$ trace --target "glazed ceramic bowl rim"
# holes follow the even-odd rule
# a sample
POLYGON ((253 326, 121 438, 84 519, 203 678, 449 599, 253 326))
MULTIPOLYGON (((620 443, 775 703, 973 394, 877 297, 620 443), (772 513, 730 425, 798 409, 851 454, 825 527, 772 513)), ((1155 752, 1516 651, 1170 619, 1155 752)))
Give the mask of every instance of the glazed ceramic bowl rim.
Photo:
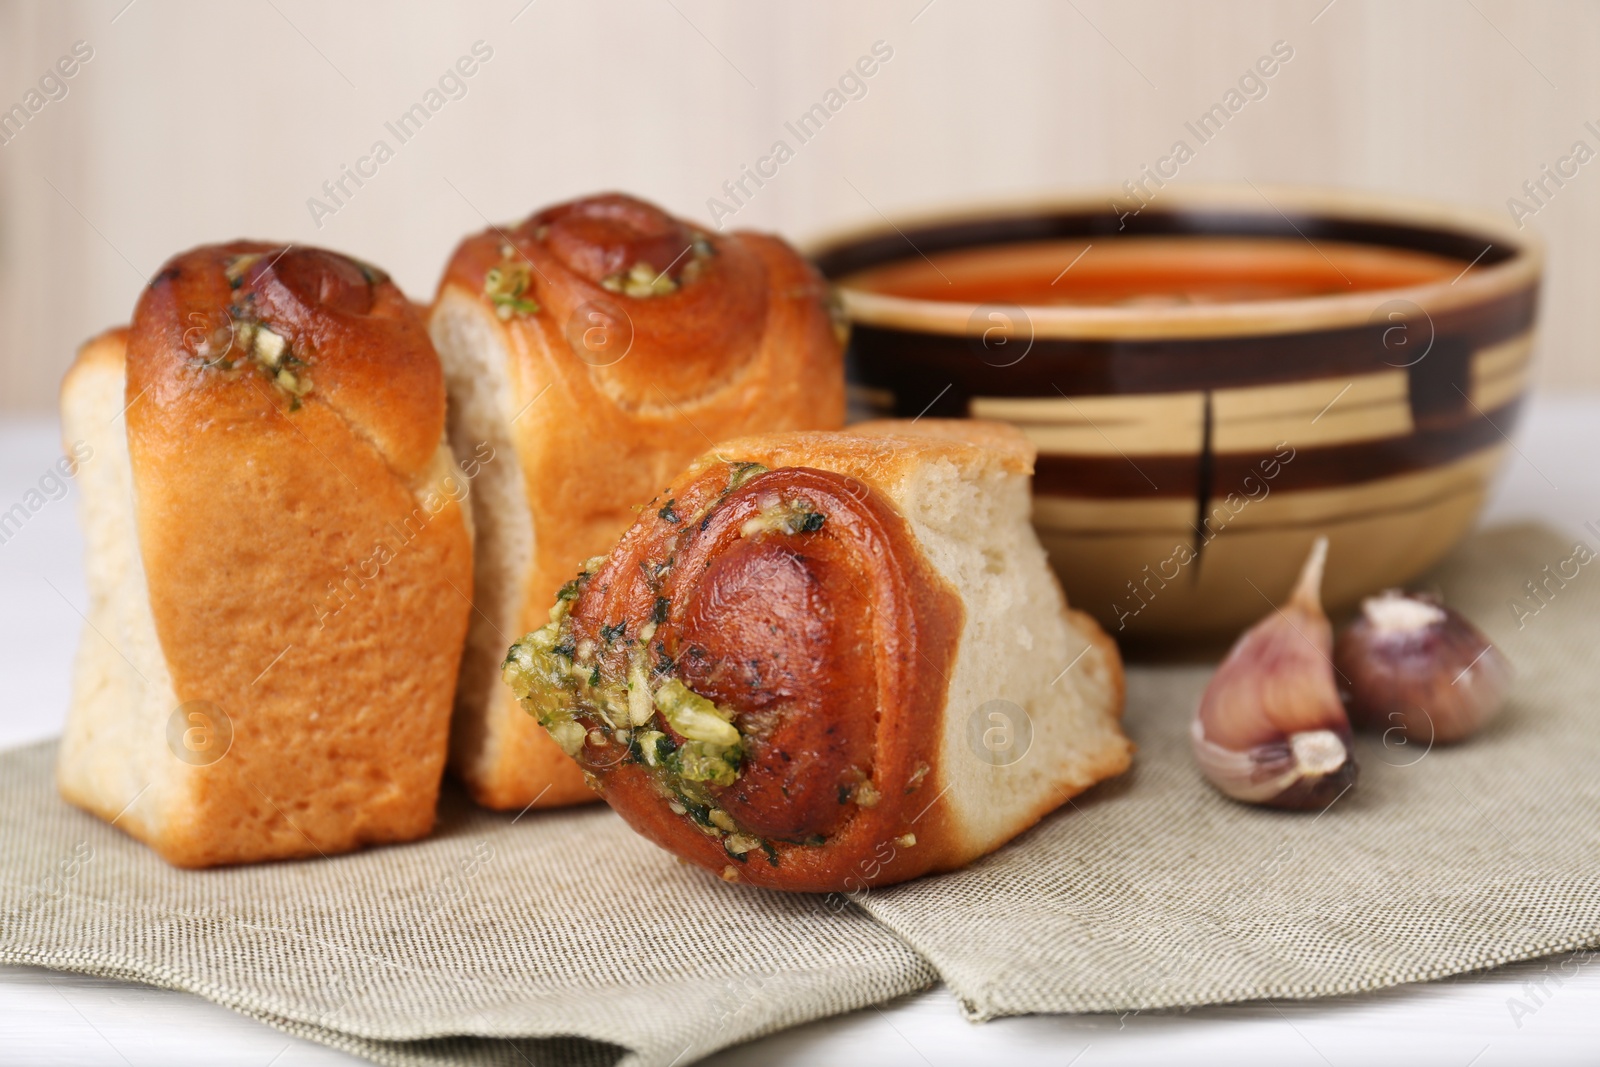
MULTIPOLYGON (((1487 245, 1511 249, 1511 255, 1497 263, 1467 265, 1458 276, 1411 286, 1285 299, 1162 307, 1097 307, 1021 304, 1035 337, 1063 339, 1208 337, 1306 331, 1366 325, 1379 305, 1396 300, 1409 301, 1429 315, 1482 303, 1526 286, 1539 278, 1545 253, 1540 238, 1493 213, 1391 194, 1304 186, 1226 185, 1179 186, 1163 190, 1150 206, 1151 214, 1217 210, 1282 217, 1292 225, 1292 216, 1389 223, 1459 235, 1481 236, 1487 245)), ((1125 190, 1104 188, 1060 196, 992 201, 961 208, 911 215, 842 231, 807 243, 806 252, 815 259, 865 241, 933 226, 1106 209, 1109 204, 1128 200, 1125 190)), ((854 324, 945 335, 965 335, 980 302, 942 301, 893 296, 833 281, 847 318, 854 324)), ((920 255, 907 237, 906 259, 920 255)))

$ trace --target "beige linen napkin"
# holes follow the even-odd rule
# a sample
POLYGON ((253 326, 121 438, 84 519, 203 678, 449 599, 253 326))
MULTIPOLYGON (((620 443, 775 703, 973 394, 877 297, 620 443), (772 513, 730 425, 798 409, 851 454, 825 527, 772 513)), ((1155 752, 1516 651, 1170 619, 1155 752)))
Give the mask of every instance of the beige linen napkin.
POLYGON ((1131 671, 1126 727, 1139 746, 1132 773, 1090 792, 1006 848, 962 872, 857 896, 860 904, 929 959, 975 1019, 1026 1013, 1122 1011, 1266 998, 1304 998, 1375 989, 1600 943, 1600 557, 1581 565, 1572 540, 1529 526, 1477 534, 1428 580, 1500 645, 1518 670, 1511 703, 1480 735, 1453 747, 1404 744, 1398 734, 1359 742, 1360 781, 1326 811, 1303 814, 1248 808, 1221 797, 1199 777, 1189 752, 1188 718, 1211 669, 1142 667, 1131 671))
POLYGON ((190 991, 297 1034, 391 1065, 684 1065, 722 1047, 810 1020, 863 1007, 930 985, 935 975, 920 958, 858 911, 823 899, 736 887, 682 864, 637 836, 605 807, 517 815, 486 813, 448 789, 436 835, 424 842, 339 857, 197 872, 176 870, 129 837, 57 799, 52 780, 53 743, 0 754, 0 961, 117 977, 190 991))
POLYGON ((1141 746, 1132 773, 1077 800, 1008 847, 965 871, 860 895, 862 911, 839 897, 786 896, 725 884, 654 849, 603 808, 511 816, 482 812, 448 791, 437 834, 426 842, 322 860, 203 872, 176 871, 118 831, 67 806, 54 794, 50 744, 0 754, 0 959, 184 988, 293 1032, 390 1064, 684 1064, 728 1044, 925 987, 938 971, 976 1019, 1025 1012, 1105 1011, 1343 993, 1435 977, 1600 942, 1600 559, 1557 588, 1541 571, 1573 557, 1571 542, 1524 527, 1474 537, 1435 580, 1501 644, 1520 671, 1513 704, 1484 734, 1452 749, 1363 741, 1361 782, 1321 815, 1253 810, 1220 798, 1195 773, 1184 731, 1208 669, 1139 667, 1130 672, 1128 727, 1141 746), (1526 581, 1546 582, 1545 603, 1527 599, 1526 581))

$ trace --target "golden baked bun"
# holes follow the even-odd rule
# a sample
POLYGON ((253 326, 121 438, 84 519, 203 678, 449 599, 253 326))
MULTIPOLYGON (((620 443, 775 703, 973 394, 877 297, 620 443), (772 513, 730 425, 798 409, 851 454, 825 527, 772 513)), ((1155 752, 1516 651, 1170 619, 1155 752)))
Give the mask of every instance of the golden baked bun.
POLYGON ((651 841, 724 878, 777 889, 851 892, 961 866, 1001 845, 1079 792, 1128 767, 1132 747, 1119 729, 1124 679, 1116 646, 1089 616, 1069 609, 1028 520, 1033 448, 1018 431, 995 423, 924 421, 865 423, 842 432, 770 434, 727 441, 705 454, 647 506, 608 556, 592 561, 558 595, 548 623, 514 646, 504 669, 509 687, 588 774, 606 801, 651 841))
POLYGON ((141 296, 131 326, 85 344, 62 387, 64 436, 94 449, 80 469, 90 603, 57 770, 63 796, 145 841, 173 864, 190 867, 336 853, 368 843, 410 840, 430 832, 447 749, 448 721, 470 605, 471 533, 463 500, 468 484, 444 444, 445 396, 442 374, 421 318, 383 273, 332 252, 239 241, 196 249, 170 259, 141 296))
POLYGON ((777 238, 749 233, 710 235, 630 196, 601 195, 546 209, 507 231, 493 228, 463 241, 443 277, 429 323, 451 393, 450 439, 459 461, 476 469, 473 502, 477 530, 475 608, 460 684, 450 763, 482 805, 505 809, 570 804, 593 799, 576 766, 518 706, 497 678, 508 645, 541 621, 556 591, 585 558, 608 549, 635 518, 638 503, 655 495, 693 457, 722 438, 766 430, 839 427, 844 415, 842 352, 827 309, 825 284, 796 252, 777 238))

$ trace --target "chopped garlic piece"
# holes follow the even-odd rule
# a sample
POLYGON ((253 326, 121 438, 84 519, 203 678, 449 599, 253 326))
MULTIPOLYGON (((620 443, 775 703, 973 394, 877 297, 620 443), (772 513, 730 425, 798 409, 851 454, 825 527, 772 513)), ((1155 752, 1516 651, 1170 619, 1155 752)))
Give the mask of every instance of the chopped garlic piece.
POLYGON ((256 329, 254 336, 254 352, 268 367, 277 368, 287 346, 286 338, 264 326, 256 329))
POLYGON ((775 532, 788 535, 804 532, 814 532, 822 528, 826 517, 814 509, 809 501, 797 499, 764 507, 740 526, 740 536, 747 538, 754 537, 764 533, 775 532))
POLYGON ((675 731, 685 738, 723 746, 731 746, 739 743, 740 735, 729 719, 713 702, 694 693, 676 679, 670 679, 654 694, 654 703, 675 731))
POLYGON ((908 781, 906 789, 908 793, 916 790, 920 785, 922 781, 931 769, 929 764, 923 761, 919 761, 916 765, 908 781))
POLYGON ((586 736, 586 732, 583 726, 573 721, 557 722, 548 727, 548 732, 566 754, 570 757, 576 757, 583 745, 586 736))
POLYGON ((633 298, 640 299, 671 294, 678 289, 678 284, 667 272, 657 273, 649 263, 641 260, 637 262, 626 272, 607 276, 600 283, 607 291, 624 294, 633 298))
POLYGON ((559 630, 558 623, 552 622, 531 633, 526 639, 527 644, 537 651, 546 651, 553 648, 558 638, 559 630))
POLYGON ((275 377, 276 383, 297 398, 306 395, 310 390, 309 380, 299 376, 286 368, 278 371, 275 377))
POLYGON ((628 719, 633 726, 643 726, 649 722, 654 713, 654 708, 648 678, 644 668, 644 656, 635 655, 630 665, 628 681, 628 719))
POLYGON ((740 833, 734 833, 725 839, 724 846, 728 852, 737 855, 741 855, 761 847, 760 839, 748 834, 740 833))
POLYGON ((248 253, 235 256, 230 259, 225 267, 225 277, 237 287, 237 284, 252 265, 263 257, 264 253, 248 253))

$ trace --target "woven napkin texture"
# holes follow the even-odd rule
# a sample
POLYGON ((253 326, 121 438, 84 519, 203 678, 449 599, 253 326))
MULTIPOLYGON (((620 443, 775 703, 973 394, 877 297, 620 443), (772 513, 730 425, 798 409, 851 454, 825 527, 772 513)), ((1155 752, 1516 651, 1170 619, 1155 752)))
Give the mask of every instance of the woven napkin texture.
POLYGON ((447 789, 438 831, 425 842, 332 858, 196 872, 173 869, 142 845, 58 800, 53 783, 53 743, 0 754, 0 961, 117 977, 190 991, 297 1034, 382 1063, 412 1065, 684 1065, 721 1047, 811 1020, 864 1007, 928 986, 936 977, 923 960, 859 911, 837 900, 735 887, 679 862, 637 836, 605 807, 514 815, 485 812, 447 789))
POLYGON ((1310 998, 1413 982, 1600 943, 1600 557, 1579 565, 1572 542, 1537 527, 1496 529, 1473 538, 1427 581, 1498 643, 1519 672, 1509 705, 1482 733, 1454 747, 1405 744, 1398 734, 1358 740, 1359 784, 1319 814, 1253 809, 1222 798, 1199 777, 1190 754, 1189 717, 1210 674, 1210 668, 1141 668, 1130 672, 1127 728, 1139 747, 1132 772, 1089 793, 999 852, 956 874, 857 895, 858 902, 931 961, 974 1019, 1026 1013, 1128 1011, 1266 998, 1310 998))
POLYGON ((1498 642, 1520 670, 1512 705, 1478 737, 1451 749, 1364 740, 1360 784, 1320 815, 1253 810, 1220 798, 1198 777, 1189 754, 1186 724, 1209 669, 1141 666, 1130 672, 1128 728, 1141 747, 1132 772, 1076 800, 1016 842, 965 871, 843 898, 782 895, 722 883, 655 850, 603 808, 509 816, 479 811, 447 789, 439 829, 429 841, 330 859, 200 872, 177 871, 116 830, 61 803, 52 786, 52 744, 0 754, 0 962, 40 965, 183 988, 309 1038, 390 1064, 684 1064, 729 1044, 926 987, 939 972, 975 1019, 1025 1012, 1123 1011, 1267 997, 1308 997, 1372 989, 1600 943, 1600 559, 1538 603, 1522 587, 1573 556, 1572 543, 1531 527, 1477 535, 1434 580, 1498 642), (1519 623, 1512 601, 1539 608, 1519 623))

